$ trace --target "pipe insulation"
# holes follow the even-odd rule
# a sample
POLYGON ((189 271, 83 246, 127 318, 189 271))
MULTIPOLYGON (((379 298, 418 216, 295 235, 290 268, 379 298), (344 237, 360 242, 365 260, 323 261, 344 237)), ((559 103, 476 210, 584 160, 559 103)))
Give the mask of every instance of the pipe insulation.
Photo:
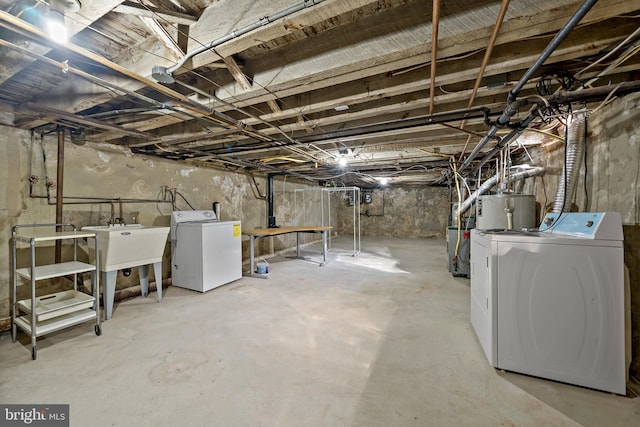
MULTIPOLYGON (((480 196, 486 193, 497 184, 499 178, 499 174, 497 174, 488 179, 481 185, 463 202, 459 205, 457 215, 461 215, 468 210, 477 199, 480 196)), ((515 182, 529 177, 538 176, 544 174, 546 170, 544 167, 534 167, 525 169, 519 172, 511 173, 510 176, 510 180, 515 182)), ((522 167, 515 166, 511 169, 517 169, 522 167)))
POLYGON ((575 194, 577 187, 579 175, 579 171, 583 156, 583 143, 586 133, 586 115, 582 113, 571 116, 571 121, 568 125, 565 161, 552 211, 557 213, 570 210, 575 194))

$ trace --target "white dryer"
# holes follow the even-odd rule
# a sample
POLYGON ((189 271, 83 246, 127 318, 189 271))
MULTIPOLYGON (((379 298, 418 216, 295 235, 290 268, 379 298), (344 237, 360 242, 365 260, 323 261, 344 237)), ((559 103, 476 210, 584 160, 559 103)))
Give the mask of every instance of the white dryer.
POLYGON ((471 237, 471 322, 490 364, 497 368, 625 395, 626 366, 625 360, 623 238, 621 220, 619 213, 602 213, 580 213, 548 214, 539 232, 488 232, 473 230, 471 237))
POLYGON ((201 292, 205 292, 241 278, 242 274, 242 246, 241 225, 240 221, 218 221, 214 212, 205 210, 194 211, 174 211, 171 218, 172 276, 172 285, 201 292))

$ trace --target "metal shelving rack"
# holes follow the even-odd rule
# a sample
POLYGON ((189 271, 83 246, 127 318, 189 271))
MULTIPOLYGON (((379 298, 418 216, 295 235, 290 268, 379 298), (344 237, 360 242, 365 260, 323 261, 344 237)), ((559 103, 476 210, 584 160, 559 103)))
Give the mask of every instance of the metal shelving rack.
POLYGON ((36 341, 37 337, 85 322, 95 321, 94 329, 97 336, 101 335, 99 303, 99 262, 97 256, 94 265, 77 261, 77 240, 83 238, 94 238, 96 254, 98 250, 98 237, 96 232, 88 231, 78 231, 74 225, 66 223, 64 224, 37 224, 17 225, 12 228, 12 256, 11 260, 12 302, 12 341, 16 342, 17 331, 18 327, 31 336, 32 352, 32 359, 36 360, 37 352, 36 341), (36 244, 46 242, 53 242, 64 239, 73 239, 73 260, 45 265, 36 265, 36 244), (73 275, 74 289, 36 297, 36 281, 66 276, 73 275), (25 268, 17 268, 17 243, 30 244, 30 266, 25 268), (92 296, 77 290, 77 274, 91 272, 92 296), (18 277, 28 280, 30 284, 30 298, 17 300, 18 277), (72 228, 72 231, 58 231, 51 233, 36 233, 35 229, 42 227, 72 228), (31 232, 20 230, 24 228, 32 228, 31 232))
MULTIPOLYGON (((343 193, 354 202, 349 204, 352 208, 352 219, 353 247, 351 255, 355 257, 361 253, 361 240, 360 235, 361 231, 360 222, 360 210, 361 188, 354 186, 352 187, 336 187, 305 189, 295 189, 294 194, 294 206, 297 212, 298 206, 297 194, 301 192, 303 209, 303 223, 307 226, 307 212, 304 206, 304 195, 309 192, 320 195, 320 224, 323 226, 332 226, 331 195, 335 193, 343 193), (325 213, 325 204, 326 206, 326 216, 325 213)), ((328 251, 332 252, 332 233, 328 233, 328 251)))

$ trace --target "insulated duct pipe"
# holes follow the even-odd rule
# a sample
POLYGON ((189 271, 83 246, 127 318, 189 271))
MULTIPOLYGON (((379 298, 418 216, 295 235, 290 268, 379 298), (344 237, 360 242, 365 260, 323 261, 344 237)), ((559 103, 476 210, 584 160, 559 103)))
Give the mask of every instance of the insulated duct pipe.
MULTIPOLYGON (((495 186, 499 177, 497 174, 488 179, 465 200, 459 205, 457 215, 461 215, 469 209, 476 200, 478 196, 482 195, 488 192, 491 188, 495 186)), ((530 177, 542 175, 545 171, 545 167, 534 167, 525 169, 520 172, 510 174, 510 181, 516 181, 530 177)), ((511 169, 517 169, 521 167, 516 166, 511 169)))
POLYGON ((586 133, 586 116, 583 112, 571 117, 571 122, 568 126, 567 136, 565 161, 552 211, 557 213, 565 211, 570 211, 571 205, 577 188, 578 180, 578 173, 583 155, 583 143, 586 133))
POLYGON ((506 108, 496 122, 478 144, 458 169, 460 173, 469 166, 473 160, 490 139, 495 138, 498 129, 505 127, 509 124, 511 117, 517 113, 520 106, 516 99, 522 89, 538 69, 549 57, 579 22, 595 4, 598 0, 585 0, 579 8, 560 31, 556 35, 547 46, 538 58, 524 74, 518 82, 509 92, 506 108))
POLYGON ((152 69, 152 76, 156 81, 169 84, 175 81, 172 74, 186 63, 190 59, 195 56, 206 51, 214 48, 228 41, 241 36, 262 26, 265 26, 277 20, 290 15, 304 9, 315 5, 325 0, 306 0, 302 2, 269 16, 264 17, 257 21, 244 27, 237 29, 226 35, 196 49, 187 53, 181 60, 174 65, 168 68, 160 66, 154 66, 152 69))

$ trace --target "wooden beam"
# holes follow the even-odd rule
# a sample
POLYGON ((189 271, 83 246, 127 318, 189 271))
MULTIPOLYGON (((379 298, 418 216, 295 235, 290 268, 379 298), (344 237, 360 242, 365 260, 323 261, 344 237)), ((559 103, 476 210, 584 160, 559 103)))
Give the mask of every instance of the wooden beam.
POLYGON ((164 146, 169 146, 178 145, 195 142, 205 139, 211 139, 220 137, 226 135, 238 134, 241 130, 237 129, 227 129, 225 130, 210 132, 200 133, 193 135, 181 137, 170 136, 155 140, 142 142, 138 141, 124 144, 130 147, 140 147, 157 144, 160 144, 164 146))
POLYGON ((154 19, 149 17, 141 16, 140 15, 140 19, 146 26, 160 41, 173 55, 175 60, 179 60, 184 54, 184 53, 178 44, 162 25, 161 25, 154 19))
POLYGON ((144 138, 150 138, 151 136, 143 132, 123 128, 119 126, 109 124, 93 119, 79 115, 66 112, 29 102, 19 105, 19 110, 25 112, 32 111, 38 113, 42 113, 46 116, 48 121, 56 121, 59 119, 63 119, 79 125, 94 128, 107 130, 120 133, 121 134, 144 138))
MULTIPOLYGON (((239 65, 232 56, 222 58, 225 65, 226 63, 227 68, 232 75, 235 81, 240 85, 242 89, 246 90, 250 90, 252 88, 252 84, 249 80, 247 76, 243 73, 239 65)), ((273 113, 277 113, 281 111, 281 110, 276 100, 270 99, 266 101, 273 113)))
POLYGON ((279 105, 276 100, 268 100, 266 101, 273 113, 278 113, 282 111, 279 105))
MULTIPOLYGON (((74 20, 67 20, 67 24, 68 32, 70 37, 76 34, 100 19, 111 11, 115 7, 120 4, 123 0, 100 0, 102 1, 84 2, 82 9, 82 13, 74 13, 74 20)), ((23 58, 17 62, 7 62, 4 57, 0 62, 0 84, 1 84, 31 64, 34 60, 30 58, 23 58)), ((30 43, 28 48, 38 54, 44 55, 52 49, 48 47, 30 43)))
MULTIPOLYGON (((335 22, 337 17, 344 17, 339 23, 346 25, 384 10, 404 5, 407 0, 387 0, 383 1, 375 0, 342 0, 340 1, 324 1, 310 8, 303 9, 286 20, 280 20, 271 25, 263 26, 242 36, 229 41, 216 48, 217 52, 223 56, 229 56, 275 39, 288 36, 293 28, 309 28, 315 25, 322 24, 322 31, 330 30, 336 26, 329 23, 335 22)), ((204 34, 210 33, 210 26, 218 23, 219 15, 216 8, 227 8, 231 6, 224 2, 218 2, 212 4, 202 16, 198 24, 194 25, 192 34, 195 39, 207 40, 204 34)), ((206 51, 192 59, 192 67, 196 68, 219 59, 214 52, 206 51)), ((184 66, 175 73, 182 73, 188 71, 184 66)), ((256 20, 260 19, 263 15, 256 15, 256 20)))
POLYGON ((136 15, 136 16, 157 19, 162 19, 171 23, 187 25, 191 25, 197 22, 197 18, 187 14, 159 9, 154 7, 144 6, 140 4, 129 1, 125 1, 113 9, 114 12, 136 15))
POLYGON ((178 47, 183 54, 186 54, 188 49, 189 36, 189 32, 190 26, 182 24, 178 24, 178 30, 177 43, 178 47))
POLYGON ((247 77, 242 71, 238 64, 232 56, 222 58, 228 69, 234 79, 244 90, 248 90, 252 88, 252 84, 247 77))

